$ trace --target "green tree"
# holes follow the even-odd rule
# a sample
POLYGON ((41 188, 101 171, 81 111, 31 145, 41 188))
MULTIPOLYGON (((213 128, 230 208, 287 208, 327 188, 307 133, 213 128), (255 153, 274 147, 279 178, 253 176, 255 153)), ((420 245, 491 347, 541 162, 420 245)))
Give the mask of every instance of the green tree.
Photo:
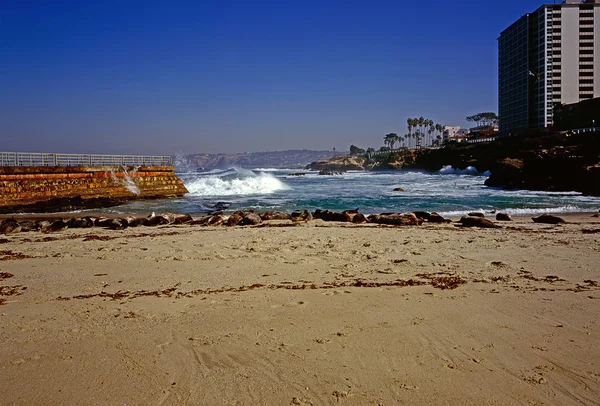
POLYGON ((365 150, 354 145, 351 145, 350 148, 350 154, 353 155, 357 155, 364 154, 365 152, 365 150))
POLYGON ((375 149, 371 147, 369 147, 368 149, 367 147, 366 154, 367 157, 370 161, 372 159, 374 152, 375 154, 375 149))
POLYGON ((477 128, 481 130, 488 130, 494 128, 498 123, 498 117, 496 113, 490 112, 483 112, 475 115, 466 117, 466 120, 470 122, 474 122, 477 124, 477 128))
POLYGON ((393 150, 393 148, 394 144, 398 141, 398 137, 396 133, 388 133, 384 138, 384 144, 389 145, 390 149, 393 150))

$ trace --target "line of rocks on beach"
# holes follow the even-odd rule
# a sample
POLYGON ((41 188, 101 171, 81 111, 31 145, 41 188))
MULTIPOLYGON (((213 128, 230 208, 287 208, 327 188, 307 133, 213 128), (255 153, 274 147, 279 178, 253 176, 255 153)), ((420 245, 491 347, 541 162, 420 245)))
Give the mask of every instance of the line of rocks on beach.
MULTIPOLYGON (((438 214, 419 211, 408 213, 391 213, 373 214, 366 216, 357 209, 340 212, 319 209, 313 212, 306 210, 290 212, 274 212, 256 213, 252 210, 244 211, 237 211, 229 215, 220 212, 201 217, 195 218, 188 214, 152 214, 147 217, 140 217, 128 216, 121 218, 91 217, 75 217, 68 219, 34 221, 30 220, 17 220, 13 218, 6 219, 0 222, 0 233, 5 235, 26 232, 58 233, 70 229, 81 229, 97 227, 115 230, 122 230, 135 227, 152 227, 168 225, 225 226, 231 227, 240 226, 254 226, 271 221, 289 221, 296 224, 319 219, 326 222, 334 222, 360 224, 375 224, 393 226, 420 226, 425 223, 430 224, 447 224, 453 221, 438 214)), ((509 222, 514 220, 508 213, 497 213, 494 221, 486 218, 484 214, 479 212, 472 212, 462 217, 458 222, 454 223, 455 227, 501 228, 498 222, 509 222)), ((548 224, 561 224, 566 222, 562 217, 546 214, 532 218, 533 222, 548 224)), ((600 212, 594 216, 600 217, 600 212)))

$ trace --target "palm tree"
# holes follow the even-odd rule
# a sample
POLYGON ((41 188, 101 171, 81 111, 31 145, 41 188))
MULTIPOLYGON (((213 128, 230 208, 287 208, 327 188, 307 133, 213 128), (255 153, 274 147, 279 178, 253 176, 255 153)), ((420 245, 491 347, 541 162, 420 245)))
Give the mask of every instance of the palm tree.
MULTIPOLYGON (((423 127, 425 123, 425 118, 421 116, 418 120, 418 124, 420 128, 421 136, 423 133, 423 127)), ((420 141, 419 143, 419 148, 420 146, 420 141)))
POLYGON ((436 124, 436 131, 440 134, 437 136, 442 137, 443 135, 443 126, 440 124, 436 124))
POLYGON ((428 132, 429 140, 428 145, 432 145, 433 143, 432 133, 433 133, 435 129, 434 124, 435 123, 431 120, 429 120, 428 123, 428 132))
POLYGON ((415 118, 409 118, 408 121, 409 121, 409 125, 408 130, 409 128, 408 136, 409 140, 408 141, 408 146, 410 149, 410 138, 415 139, 415 135, 411 132, 412 129, 416 129, 419 124, 419 120, 418 120, 415 118))
POLYGON ((407 122, 409 134, 412 134, 413 124, 413 119, 409 118, 408 117, 407 122))

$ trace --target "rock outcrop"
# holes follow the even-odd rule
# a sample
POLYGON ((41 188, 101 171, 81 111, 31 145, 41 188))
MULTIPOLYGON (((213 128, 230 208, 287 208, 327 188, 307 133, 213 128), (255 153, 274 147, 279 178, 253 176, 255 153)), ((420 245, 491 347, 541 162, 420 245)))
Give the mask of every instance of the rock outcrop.
POLYGON ((349 156, 337 156, 325 161, 316 161, 306 166, 305 170, 306 169, 313 171, 325 171, 333 173, 338 172, 344 172, 352 170, 364 170, 367 168, 365 166, 366 160, 365 158, 361 158, 349 156))

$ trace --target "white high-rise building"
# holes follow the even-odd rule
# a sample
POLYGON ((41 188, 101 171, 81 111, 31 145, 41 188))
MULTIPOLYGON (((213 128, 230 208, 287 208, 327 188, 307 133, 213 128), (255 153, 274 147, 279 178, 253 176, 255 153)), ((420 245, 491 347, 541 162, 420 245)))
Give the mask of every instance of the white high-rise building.
POLYGON ((570 104, 591 98, 600 97, 600 0, 567 0, 560 4, 550 4, 544 5, 534 12, 525 15, 503 31, 498 40, 499 58, 499 107, 500 135, 506 135, 530 128, 545 128, 553 126, 553 107, 557 104, 570 104))

